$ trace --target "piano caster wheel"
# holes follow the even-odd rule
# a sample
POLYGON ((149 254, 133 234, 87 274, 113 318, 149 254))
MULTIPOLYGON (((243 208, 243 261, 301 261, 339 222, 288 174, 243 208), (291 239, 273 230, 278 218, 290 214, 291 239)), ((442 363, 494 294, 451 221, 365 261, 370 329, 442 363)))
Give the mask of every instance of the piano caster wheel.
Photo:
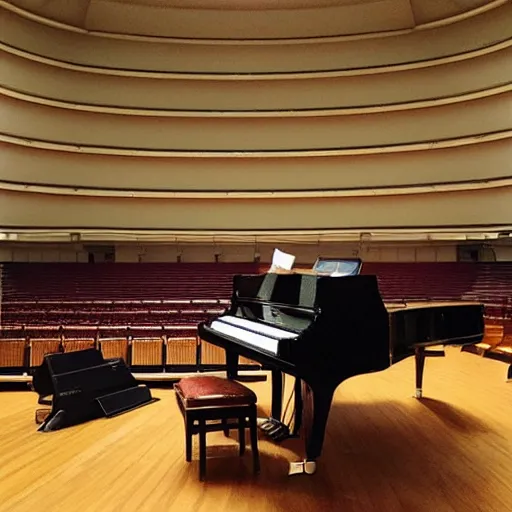
POLYGON ((415 398, 419 399, 423 397, 422 389, 416 389, 415 396, 415 398))
POLYGON ((298 474, 302 474, 313 475, 316 471, 316 461, 305 460, 301 462, 291 462, 288 475, 290 476, 298 474))

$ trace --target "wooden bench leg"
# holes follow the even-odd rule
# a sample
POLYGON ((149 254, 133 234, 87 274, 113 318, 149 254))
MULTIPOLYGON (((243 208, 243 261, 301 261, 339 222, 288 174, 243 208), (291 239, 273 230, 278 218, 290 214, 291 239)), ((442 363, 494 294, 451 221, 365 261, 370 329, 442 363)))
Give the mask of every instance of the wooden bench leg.
POLYGON ((507 380, 512 381, 512 364, 511 364, 508 369, 507 378, 507 380))
POLYGON ((202 482, 205 478, 206 472, 206 423, 204 419, 200 419, 199 422, 199 478, 202 482))
POLYGON ((239 446, 239 454, 240 456, 244 455, 245 451, 245 416, 240 416, 238 419, 238 424, 239 446))
MULTIPOLYGON (((206 435, 209 429, 205 418, 198 415, 196 410, 195 414, 190 413, 183 408, 186 441, 185 452, 186 461, 190 462, 192 458, 193 435, 199 434, 199 480, 204 481, 206 477, 206 465, 207 461, 206 452, 206 435)), ((237 413, 233 412, 235 419, 238 415, 239 453, 241 457, 245 452, 246 445, 245 434, 245 430, 248 426, 250 430, 250 438, 253 457, 253 467, 254 473, 260 472, 260 464, 258 446, 258 440, 257 417, 256 406, 252 405, 244 409, 245 413, 241 415, 241 408, 238 408, 237 413)), ((223 430, 225 435, 229 435, 228 418, 221 418, 221 430, 223 430)), ((218 426, 213 430, 219 430, 218 426)))
POLYGON ((227 426, 228 420, 225 418, 221 420, 221 422, 224 428, 223 431, 225 436, 228 437, 229 437, 229 428, 227 428, 227 426))
POLYGON ((186 417, 185 423, 186 435, 186 461, 189 462, 192 460, 192 446, 193 424, 193 420, 189 418, 188 414, 186 417))
POLYGON ((251 448, 253 456, 253 467, 254 473, 258 473, 260 470, 260 466, 258 445, 257 422, 256 411, 256 407, 254 406, 251 411, 249 418, 250 434, 251 444, 251 448))

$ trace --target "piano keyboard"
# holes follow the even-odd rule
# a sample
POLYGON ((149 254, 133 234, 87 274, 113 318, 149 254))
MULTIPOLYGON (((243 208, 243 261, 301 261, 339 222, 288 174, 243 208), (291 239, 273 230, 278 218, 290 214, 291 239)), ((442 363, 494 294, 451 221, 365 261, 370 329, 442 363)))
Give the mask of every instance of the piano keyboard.
POLYGON ((211 327, 212 329, 237 339, 249 345, 257 347, 275 355, 278 353, 279 341, 283 339, 289 339, 298 337, 297 333, 291 332, 241 318, 228 315, 225 315, 212 322, 211 327))

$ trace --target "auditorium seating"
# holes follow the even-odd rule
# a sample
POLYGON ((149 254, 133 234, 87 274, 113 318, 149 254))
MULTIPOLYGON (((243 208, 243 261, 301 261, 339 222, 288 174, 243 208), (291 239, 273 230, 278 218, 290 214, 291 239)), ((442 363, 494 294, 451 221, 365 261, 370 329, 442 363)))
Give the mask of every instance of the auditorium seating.
POLYGON ((504 326, 486 323, 485 327, 484 338, 481 343, 474 345, 466 346, 461 349, 464 351, 474 353, 480 355, 484 355, 487 351, 492 349, 499 345, 503 341, 504 335, 504 326))
POLYGON ((207 299, 230 298, 232 276, 237 273, 258 273, 258 265, 251 263, 149 263, 145 264, 133 263, 99 264, 61 263, 14 263, 3 265, 3 295, 13 301, 33 301, 42 299, 58 301, 93 301, 132 300, 207 299))
POLYGON ((10 339, 4 339, 0 341, 0 368, 11 369, 21 369, 26 367, 27 340, 23 338, 12 338, 10 339))
POLYGON ((198 363, 198 352, 199 342, 196 336, 190 336, 188 337, 182 337, 166 338, 165 346, 166 350, 165 366, 167 370, 171 371, 179 367, 187 369, 194 369, 198 363))
POLYGON ((104 358, 122 358, 129 366, 130 362, 130 358, 128 357, 129 349, 129 343, 127 338, 123 338, 100 338, 99 343, 99 347, 102 353, 104 358))
POLYGON ((30 368, 34 368, 41 365, 46 354, 61 352, 61 342, 60 338, 35 338, 30 340, 29 347, 30 345, 30 351, 29 364, 30 368))
POLYGON ((480 343, 474 346, 463 347, 461 351, 470 352, 488 358, 504 362, 509 365, 507 376, 507 380, 512 380, 512 325, 509 323, 505 325, 500 325, 486 324, 486 330, 484 340, 480 343))
POLYGON ((95 339, 91 338, 67 338, 62 340, 62 352, 70 352, 84 350, 92 348, 96 348, 96 343, 95 339))
POLYGON ((28 325, 49 327, 117 325, 159 325, 168 324, 195 325, 212 315, 220 313, 230 297, 233 275, 237 273, 257 273, 259 267, 255 264, 110 264, 96 265, 67 263, 29 264, 3 264, 2 326, 21 327, 28 325))
POLYGON ((133 368, 138 367, 148 368, 151 367, 157 368, 161 370, 163 369, 163 358, 164 342, 163 338, 157 338, 146 337, 142 338, 136 338, 131 341, 131 361, 130 363, 133 368))
POLYGON ((362 274, 373 274, 377 275, 380 291, 385 301, 424 299, 438 300, 460 298, 472 288, 479 272, 478 266, 474 264, 455 263, 380 263, 369 262, 363 264, 362 274))
POLYGON ((91 338, 96 340, 98 336, 98 326, 92 325, 63 325, 62 328, 61 333, 64 340, 69 339, 82 339, 91 338))
MULTIPOLYGON (((265 272, 269 267, 251 263, 157 264, 82 264, 69 263, 31 264, 3 264, 1 324, 0 335, 0 368, 34 368, 46 352, 76 350, 83 346, 94 346, 101 349, 105 357, 124 357, 128 364, 141 371, 165 371, 221 368, 226 363, 223 351, 197 339, 197 323, 221 314, 229 303, 233 274, 265 272)), ((486 352, 506 360, 510 344, 508 333, 498 344, 498 331, 507 332, 512 324, 512 263, 394 263, 368 262, 363 265, 362 274, 377 274, 381 294, 386 302, 418 300, 472 300, 484 302, 486 309, 486 339, 476 352, 486 352)), ((251 361, 241 359, 242 365, 252 365, 251 361)))
POLYGON ((220 314, 229 302, 233 275, 237 273, 258 273, 258 266, 254 264, 116 264, 95 265, 67 263, 31 264, 3 264, 0 368, 4 370, 18 367, 29 370, 40 363, 45 353, 56 351, 69 351, 92 346, 100 348, 105 357, 122 357, 136 370, 158 371, 183 369, 192 370, 201 368, 201 354, 200 343, 197 339, 197 324, 211 316, 220 314))
POLYGON ((25 331, 23 326, 8 326, 2 325, 0 329, 0 339, 8 339, 25 338, 25 331))
POLYGON ((409 300, 466 300, 482 302, 486 309, 486 320, 490 322, 505 323, 512 321, 512 263, 456 263, 452 262, 440 263, 390 263, 371 262, 363 264, 362 274, 377 274, 380 292, 386 302, 409 300))

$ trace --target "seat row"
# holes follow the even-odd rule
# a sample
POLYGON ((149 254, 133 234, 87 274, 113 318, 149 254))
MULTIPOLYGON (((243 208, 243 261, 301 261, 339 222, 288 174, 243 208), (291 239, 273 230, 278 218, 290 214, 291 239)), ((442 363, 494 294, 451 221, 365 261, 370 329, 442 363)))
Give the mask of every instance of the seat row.
POLYGON ((4 300, 24 300, 51 299, 60 301, 79 300, 171 300, 197 298, 207 299, 230 298, 233 274, 258 273, 258 263, 124 263, 106 264, 68 263, 4 263, 3 268, 3 290, 4 300))
POLYGON ((509 364, 507 379, 512 380, 512 326, 501 324, 486 324, 485 329, 484 338, 481 343, 474 345, 462 347, 462 351, 476 354, 488 358, 504 362, 509 364))
POLYGON ((3 314, 3 322, 4 326, 17 327, 22 327, 28 324, 37 324, 43 326, 52 326, 57 329, 59 326, 79 324, 96 326, 103 325, 116 325, 123 323, 127 325, 148 324, 152 324, 160 326, 166 323, 173 324, 197 324, 219 314, 218 312, 210 313, 173 314, 163 313, 154 314, 150 315, 141 311, 128 312, 100 312, 80 314, 76 313, 67 314, 63 313, 37 314, 30 313, 20 314, 3 314))
POLYGON ((89 338, 93 339, 119 337, 123 338, 146 337, 186 337, 195 336, 197 332, 197 322, 189 323, 181 323, 178 322, 165 325, 151 324, 138 324, 132 325, 117 323, 97 325, 84 324, 48 325, 41 324, 7 325, 0 329, 0 339, 19 338, 89 338))
POLYGON ((11 302, 8 306, 2 305, 2 322, 3 326, 22 327, 28 324, 53 326, 57 327, 61 325, 114 325, 123 323, 127 325, 148 324, 152 325, 173 324, 197 324, 210 318, 221 314, 226 308, 219 304, 204 305, 188 304, 160 305, 154 308, 147 305, 140 305, 136 308, 133 304, 128 306, 126 304, 104 305, 97 304, 80 307, 76 306, 72 308, 66 305, 60 306, 56 304, 42 306, 37 304, 31 308, 26 306, 19 309, 11 302))
MULTIPOLYGON (((29 373, 42 363, 44 355, 49 353, 66 352, 95 348, 100 350, 105 358, 123 358, 132 370, 142 372, 189 371, 194 371, 218 369, 225 369, 226 360, 224 350, 208 343, 196 336, 178 337, 156 337, 128 338, 124 337, 108 338, 36 338, 30 339, 20 338, 0 339, 0 370, 4 373, 29 373)), ((257 363, 244 359, 240 361, 240 369, 254 369, 258 368, 257 363)))
POLYGON ((135 299, 131 300, 119 299, 78 300, 59 299, 7 300, 2 301, 3 307, 13 306, 19 308, 32 308, 36 306, 43 307, 51 306, 58 307, 64 306, 71 307, 85 307, 104 306, 109 305, 113 307, 121 305, 134 307, 145 306, 153 308, 178 306, 183 307, 192 306, 196 307, 205 306, 209 307, 221 304, 228 304, 229 300, 225 299, 211 298, 206 299, 135 299))

